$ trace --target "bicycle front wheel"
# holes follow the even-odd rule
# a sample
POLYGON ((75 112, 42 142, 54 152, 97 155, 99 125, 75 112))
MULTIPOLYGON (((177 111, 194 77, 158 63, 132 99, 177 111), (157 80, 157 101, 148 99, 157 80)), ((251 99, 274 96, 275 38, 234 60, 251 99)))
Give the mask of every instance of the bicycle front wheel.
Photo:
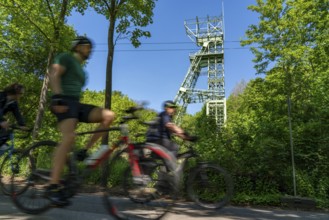
POLYGON ((132 172, 129 163, 129 157, 127 149, 125 149, 115 154, 115 155, 111 160, 108 169, 109 172, 107 176, 106 190, 104 195, 104 199, 110 213, 112 215, 119 219, 159 219, 163 217, 174 204, 176 196, 175 191, 171 185, 167 182, 165 186, 167 187, 167 191, 158 192, 157 187, 159 174, 157 171, 159 166, 164 167, 167 165, 159 161, 155 161, 150 160, 146 163, 139 162, 139 165, 142 175, 137 178, 132 176, 132 172))
MULTIPOLYGON (((6 195, 10 195, 11 191, 10 178, 13 173, 14 172, 18 172, 16 169, 18 158, 20 156, 20 152, 19 152, 15 150, 11 153, 9 153, 5 156, 3 158, 0 168, 0 187, 2 192, 6 195)), ((21 187, 19 191, 17 191, 18 194, 22 193, 27 188, 27 185, 25 185, 26 187, 21 187)))
POLYGON ((50 201, 45 197, 45 188, 49 181, 52 162, 52 156, 56 148, 57 143, 53 141, 41 141, 36 143, 29 148, 20 156, 16 167, 17 171, 12 176, 11 181, 12 199, 17 208, 18 208, 23 212, 30 214, 38 214, 43 212, 47 210, 52 206, 50 201), (28 186, 23 193, 19 193, 24 186, 28 186))
POLYGON ((187 191, 188 195, 195 203, 204 208, 211 209, 218 209, 223 207, 228 204, 232 196, 233 192, 233 185, 231 177, 227 171, 219 166, 205 163, 203 164, 199 164, 195 169, 191 171, 187 181, 187 191))

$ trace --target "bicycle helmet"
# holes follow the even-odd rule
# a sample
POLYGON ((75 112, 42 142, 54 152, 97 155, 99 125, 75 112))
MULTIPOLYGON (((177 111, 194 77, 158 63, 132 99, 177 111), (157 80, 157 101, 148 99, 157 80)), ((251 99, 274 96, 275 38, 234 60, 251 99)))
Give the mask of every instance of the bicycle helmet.
POLYGON ((79 36, 77 37, 72 41, 71 50, 74 51, 76 47, 76 46, 81 45, 89 45, 87 44, 91 45, 92 48, 93 44, 92 41, 88 38, 84 36, 79 36))
POLYGON ((166 108, 177 108, 177 106, 173 101, 169 100, 168 100, 164 102, 163 107, 166 108))

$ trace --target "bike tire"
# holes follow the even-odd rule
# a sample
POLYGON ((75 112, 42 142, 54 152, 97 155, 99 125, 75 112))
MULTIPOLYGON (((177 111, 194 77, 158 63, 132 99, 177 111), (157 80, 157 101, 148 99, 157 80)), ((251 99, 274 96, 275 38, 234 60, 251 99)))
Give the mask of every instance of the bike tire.
MULTIPOLYGON (((146 180, 145 181, 137 183, 133 180, 131 169, 129 162, 128 150, 126 148, 115 153, 111 159, 108 168, 107 178, 104 196, 105 203, 110 214, 118 219, 160 219, 168 212, 175 202, 177 194, 173 186, 168 183, 168 193, 158 193, 155 187, 156 182, 155 182, 154 178, 147 178, 151 175, 141 168, 141 172, 146 180)), ((169 166, 175 167, 174 161, 168 161, 161 163, 161 166, 166 166, 169 170, 169 166)), ((159 163, 158 159, 157 163, 159 163)))
MULTIPOLYGON (((10 178, 13 172, 18 172, 16 169, 18 158, 20 156, 21 152, 17 150, 14 150, 11 154, 9 153, 6 155, 2 161, 0 168, 0 188, 4 195, 10 195, 11 193, 11 189, 10 178)), ((26 189, 27 187, 27 183, 24 188, 23 186, 19 191, 16 192, 19 194, 23 193, 26 189)))
POLYGON ((233 184, 232 179, 228 172, 220 166, 206 163, 198 164, 196 168, 191 170, 187 182, 187 191, 188 195, 195 203, 201 207, 208 209, 219 209, 223 207, 229 203, 231 198, 233 194, 233 184))
POLYGON ((39 214, 46 211, 52 207, 52 203, 45 197, 45 188, 49 181, 50 172, 52 163, 51 163, 53 151, 56 149, 57 143, 53 141, 41 141, 34 144, 29 148, 23 152, 18 161, 17 167, 20 171, 12 175, 11 182, 12 200, 16 207, 23 212, 29 214, 39 214), (21 182, 28 186, 26 190, 22 193, 18 193, 22 187, 21 182), (20 182, 17 180, 21 180, 20 182))

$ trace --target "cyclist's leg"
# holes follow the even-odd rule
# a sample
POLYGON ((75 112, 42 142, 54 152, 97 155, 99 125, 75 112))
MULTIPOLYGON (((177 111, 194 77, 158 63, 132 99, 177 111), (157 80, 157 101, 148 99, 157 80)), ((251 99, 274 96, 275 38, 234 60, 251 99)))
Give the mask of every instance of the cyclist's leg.
POLYGON ((169 139, 164 138, 162 139, 161 140, 159 144, 166 148, 171 152, 175 155, 173 156, 177 156, 177 155, 179 148, 179 146, 174 142, 169 139))
POLYGON ((75 137, 75 130, 78 120, 73 118, 69 118, 61 121, 58 125, 59 129, 62 134, 62 138, 60 143, 57 148, 53 157, 52 166, 52 170, 50 182, 50 186, 48 187, 46 192, 47 198, 51 200, 54 204, 59 205, 67 205, 69 204, 67 200, 61 191, 60 181, 62 172, 64 168, 66 161, 68 153, 71 151, 71 147, 74 143, 75 137))
POLYGON ((17 208, 26 213, 33 214, 38 214, 47 210, 53 206, 51 201, 45 198, 45 187, 49 185, 49 180, 51 169, 52 163, 52 157, 53 156, 58 144, 53 141, 46 140, 35 143, 26 149, 24 151, 19 157, 17 163, 14 167, 14 171, 12 175, 11 182, 11 196, 13 201, 17 208))
POLYGON ((0 182, 0 187, 2 191, 5 195, 10 195, 11 191, 9 181, 10 183, 10 177, 15 170, 15 167, 17 163, 17 159, 19 156, 21 152, 15 151, 17 150, 13 151, 9 150, 8 154, 2 155, 0 157, 0 182))
MULTIPOLYGON (((168 189, 169 191, 167 182, 166 180, 167 178, 164 174, 168 171, 164 168, 166 167, 160 167, 160 171, 158 175, 158 181, 156 185, 156 187, 159 191, 164 192, 166 192, 168 189)), ((168 150, 176 157, 177 157, 178 150, 179 148, 177 144, 170 140, 165 138, 164 138, 160 140, 159 139, 158 144, 164 147, 168 150)))
MULTIPOLYGON (((94 106, 93 105, 81 104, 81 113, 79 119, 81 122, 92 123, 100 123, 98 129, 107 128, 109 127, 114 120, 114 114, 111 110, 94 106)), ((101 137, 107 133, 105 132, 102 133, 100 132, 92 135, 92 136, 86 145, 87 150, 88 149, 101 137)))
MULTIPOLYGON (((155 159, 149 158, 149 165, 153 164, 151 172, 147 176, 143 176, 143 181, 135 181, 129 159, 129 152, 128 148, 116 152, 110 161, 107 171, 104 199, 108 211, 119 219, 159 219, 166 214, 175 202, 176 196, 177 194, 173 188, 167 193, 158 193, 155 186, 158 180, 158 167, 164 167, 172 171, 175 166, 175 161, 168 159, 173 157, 170 152, 156 144, 148 143, 144 146, 146 147, 151 145, 152 149, 159 148, 156 152, 160 151, 169 156, 164 156, 164 158, 155 159)), ((143 167, 141 170, 141 175, 145 174, 143 167)), ((145 162, 143 160, 140 165, 145 162)))
POLYGON ((58 126, 61 133, 62 133, 62 137, 61 141, 56 150, 55 153, 52 164, 53 164, 52 172, 51 177, 50 184, 59 184, 62 170, 63 170, 66 160, 66 155, 71 151, 71 147, 74 143, 75 137, 75 130, 77 123, 77 119, 66 119, 60 122, 58 126))

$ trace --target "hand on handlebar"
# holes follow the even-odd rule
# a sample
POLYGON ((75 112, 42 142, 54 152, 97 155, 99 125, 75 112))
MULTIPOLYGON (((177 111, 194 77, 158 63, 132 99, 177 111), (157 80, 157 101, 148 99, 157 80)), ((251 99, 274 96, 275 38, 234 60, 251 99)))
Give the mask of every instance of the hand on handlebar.
POLYGON ((21 126, 13 124, 11 124, 7 121, 4 121, 0 123, 0 127, 6 130, 11 129, 17 129, 25 131, 31 131, 32 129, 25 126, 21 126))
POLYGON ((183 139, 187 141, 195 142, 199 139, 198 138, 197 136, 192 136, 186 132, 184 132, 184 138, 183 139))
POLYGON ((29 132, 33 130, 34 129, 24 126, 16 126, 19 130, 28 131, 29 132))
POLYGON ((7 121, 3 121, 0 123, 0 127, 5 130, 7 130, 9 127, 9 123, 7 121))
POLYGON ((174 135, 175 135, 186 141, 195 142, 199 139, 198 138, 197 136, 192 136, 187 133, 188 132, 185 132, 181 133, 174 133, 174 135))
POLYGON ((31 132, 33 129, 26 126, 25 125, 23 126, 12 124, 10 126, 9 124, 9 129, 21 130, 22 131, 31 132))
POLYGON ((197 136, 189 136, 187 139, 188 141, 195 142, 199 139, 198 138, 197 136))

